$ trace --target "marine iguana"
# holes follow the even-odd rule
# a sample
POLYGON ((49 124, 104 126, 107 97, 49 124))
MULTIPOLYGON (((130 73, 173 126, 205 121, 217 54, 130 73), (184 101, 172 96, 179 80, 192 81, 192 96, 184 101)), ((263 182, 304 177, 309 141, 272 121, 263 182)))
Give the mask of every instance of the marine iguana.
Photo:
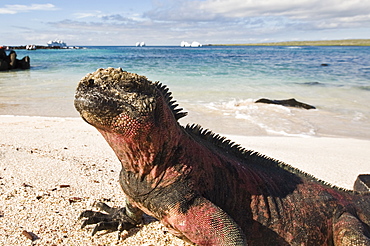
POLYGON ((122 165, 120 176, 120 183, 127 200, 122 208, 112 208, 103 203, 97 203, 102 212, 90 210, 82 212, 81 216, 84 220, 82 227, 91 224, 96 224, 93 234, 100 230, 127 230, 140 223, 143 213, 153 216, 169 228, 175 235, 199 245, 370 245, 370 192, 350 191, 330 185, 284 163, 243 148, 227 139, 202 128, 198 125, 181 126, 178 120, 187 114, 174 101, 167 87, 158 82, 151 82, 146 77, 112 68, 107 68, 89 74, 80 81, 75 96, 75 106, 84 120, 95 127, 104 137, 116 154, 122 165))

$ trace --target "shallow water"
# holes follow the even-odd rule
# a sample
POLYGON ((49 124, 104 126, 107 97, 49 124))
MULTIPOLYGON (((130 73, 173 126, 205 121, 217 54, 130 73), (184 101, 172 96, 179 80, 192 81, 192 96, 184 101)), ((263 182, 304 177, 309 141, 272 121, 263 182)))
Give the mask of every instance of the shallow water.
POLYGON ((185 123, 196 122, 217 132, 242 135, 342 136, 370 139, 370 47, 211 47, 197 48, 163 47, 90 47, 78 50, 55 50, 17 51, 18 59, 28 54, 31 59, 31 69, 26 71, 0 72, 0 114, 55 116, 79 116, 73 107, 74 91, 79 80, 85 75, 101 67, 121 67, 125 70, 147 76, 150 80, 159 81, 169 86, 180 106, 191 113, 180 122, 185 123), (304 110, 273 105, 255 104, 254 101, 263 97, 273 99, 285 99, 292 98, 316 106, 316 110, 304 110))

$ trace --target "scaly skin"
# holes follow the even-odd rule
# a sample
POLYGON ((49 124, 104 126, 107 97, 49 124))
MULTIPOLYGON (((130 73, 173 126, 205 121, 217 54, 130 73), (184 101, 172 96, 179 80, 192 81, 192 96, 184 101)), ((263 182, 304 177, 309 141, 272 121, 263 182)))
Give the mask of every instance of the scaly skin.
POLYGON ((158 83, 152 83, 142 76, 125 72, 120 69, 107 68, 99 70, 83 78, 78 86, 75 98, 75 106, 85 121, 97 128, 115 152, 122 165, 120 180, 121 186, 127 198, 127 204, 121 209, 113 209, 101 203, 97 205, 106 213, 86 211, 80 216, 86 218, 83 225, 97 224, 94 232, 107 229, 120 231, 128 229, 140 223, 142 214, 145 213, 158 219, 176 235, 199 245, 370 245, 370 193, 345 190, 327 184, 286 164, 244 149, 237 145, 196 125, 183 127, 178 123, 178 119, 186 115, 174 103, 167 88, 158 83))

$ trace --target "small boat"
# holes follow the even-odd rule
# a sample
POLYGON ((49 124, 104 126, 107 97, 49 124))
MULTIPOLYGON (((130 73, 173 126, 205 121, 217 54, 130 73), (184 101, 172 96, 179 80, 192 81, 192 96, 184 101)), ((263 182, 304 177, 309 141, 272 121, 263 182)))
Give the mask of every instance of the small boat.
POLYGON ((26 48, 26 50, 36 50, 36 45, 27 45, 26 48))
POLYGON ((182 47, 190 47, 190 44, 188 42, 184 41, 182 41, 180 45, 182 47))
POLYGON ((180 44, 181 47, 202 47, 202 44, 198 42, 194 41, 191 43, 191 44, 185 41, 182 41, 180 44))
POLYGON ((146 46, 145 42, 137 42, 136 45, 136 47, 142 47, 146 46))
POLYGON ((202 47, 202 44, 196 41, 194 41, 191 43, 191 47, 202 47))

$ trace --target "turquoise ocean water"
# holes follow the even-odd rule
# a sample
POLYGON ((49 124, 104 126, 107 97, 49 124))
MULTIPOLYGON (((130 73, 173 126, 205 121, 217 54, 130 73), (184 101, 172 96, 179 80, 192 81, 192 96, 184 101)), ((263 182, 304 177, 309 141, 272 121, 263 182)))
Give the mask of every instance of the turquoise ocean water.
POLYGON ((217 132, 242 135, 343 136, 370 139, 370 47, 289 47, 207 46, 199 48, 164 47, 89 47, 73 50, 37 50, 33 51, 17 50, 18 59, 28 54, 31 59, 31 69, 26 71, 0 72, 0 115, 19 115, 73 117, 79 116, 73 107, 74 91, 79 80, 85 75, 101 67, 121 67, 125 70, 147 76, 151 81, 160 81, 168 86, 181 107, 189 112, 189 116, 182 120, 182 124, 196 122, 217 132), (303 110, 273 105, 255 104, 254 101, 263 97, 273 99, 284 99, 293 98, 315 106, 317 110, 303 110))

